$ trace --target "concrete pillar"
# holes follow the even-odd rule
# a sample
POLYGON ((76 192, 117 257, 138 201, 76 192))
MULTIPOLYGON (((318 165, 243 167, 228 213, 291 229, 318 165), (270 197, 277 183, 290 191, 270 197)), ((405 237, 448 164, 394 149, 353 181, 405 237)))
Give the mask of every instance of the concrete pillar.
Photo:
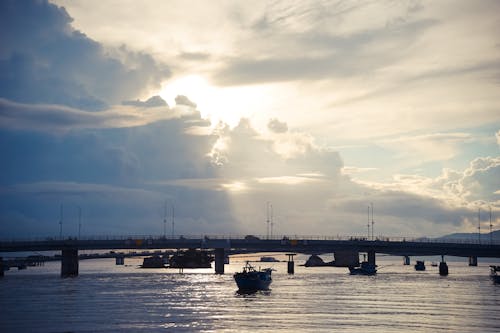
POLYGON ((368 256, 368 263, 371 264, 375 265, 376 263, 376 258, 375 251, 373 250, 367 252, 368 256))
POLYGON ((215 273, 218 274, 224 274, 224 262, 225 252, 224 248, 216 248, 215 251, 215 273))
POLYGON ((115 260, 116 265, 124 265, 124 256, 117 256, 116 255, 115 260))
POLYGON ((78 250, 74 248, 71 248, 62 250, 61 267, 61 277, 63 278, 70 277, 74 277, 78 276, 79 263, 78 260, 78 250))
POLYGON ((288 274, 294 274, 294 265, 293 256, 296 254, 287 254, 288 258, 287 269, 288 274))
POLYGON ((442 255, 442 257, 441 261, 439 265, 439 274, 442 276, 447 276, 448 274, 448 266, 444 260, 444 255, 442 255))
POLYGON ((4 258, 0 257, 0 277, 3 277, 4 275, 3 263, 3 259, 4 258))
POLYGON ((469 256, 469 266, 476 266, 478 265, 478 261, 476 256, 469 256))
POLYGON ((408 256, 404 256, 404 265, 410 265, 410 257, 408 256))

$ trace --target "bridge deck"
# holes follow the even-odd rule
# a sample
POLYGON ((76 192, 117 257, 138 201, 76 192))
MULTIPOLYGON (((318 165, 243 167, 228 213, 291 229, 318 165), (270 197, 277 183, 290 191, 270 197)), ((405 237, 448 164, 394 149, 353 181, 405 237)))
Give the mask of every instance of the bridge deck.
POLYGON ((93 250, 134 249, 175 249, 198 248, 212 249, 220 248, 261 252, 290 252, 313 253, 325 253, 346 250, 362 252, 373 251, 377 253, 396 255, 447 255, 467 257, 471 256, 482 257, 495 257, 500 258, 500 243, 480 243, 447 240, 415 239, 411 240, 388 238, 372 240, 352 237, 347 238, 321 237, 304 237, 298 236, 267 239, 222 236, 188 237, 135 237, 107 237, 107 239, 54 239, 32 240, 14 240, 0 241, 0 252, 57 251, 65 249, 93 250))

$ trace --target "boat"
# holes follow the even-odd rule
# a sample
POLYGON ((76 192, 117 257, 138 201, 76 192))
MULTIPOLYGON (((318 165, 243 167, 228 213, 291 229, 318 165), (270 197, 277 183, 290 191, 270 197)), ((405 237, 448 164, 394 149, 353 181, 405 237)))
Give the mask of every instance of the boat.
POLYGON ((189 249, 185 251, 179 251, 175 254, 169 259, 169 268, 211 268, 211 262, 214 261, 213 256, 206 252, 194 249, 189 249))
POLYGON ((431 265, 432 267, 436 267, 439 265, 435 262, 432 262, 431 265))
POLYGON ((423 261, 416 261, 416 264, 414 266, 416 271, 425 271, 426 267, 425 266, 425 262, 423 261))
POLYGON ((500 276, 499 274, 500 270, 500 266, 496 266, 492 265, 490 267, 490 276, 494 283, 499 284, 500 284, 500 276))
POLYGON ((359 267, 349 266, 349 270, 351 275, 375 275, 377 271, 376 267, 378 266, 370 263, 366 261, 363 261, 359 267))
POLYGON ((263 262, 278 262, 280 261, 276 259, 276 258, 268 256, 264 256, 260 258, 260 261, 263 262))
POLYGON ((268 290, 273 278, 271 277, 272 269, 270 268, 261 269, 257 270, 247 261, 244 267, 242 272, 236 272, 233 277, 240 291, 247 291, 268 290))
POLYGON ((144 268, 165 268, 165 260, 163 257, 156 255, 149 257, 145 257, 143 260, 143 264, 139 267, 144 268))

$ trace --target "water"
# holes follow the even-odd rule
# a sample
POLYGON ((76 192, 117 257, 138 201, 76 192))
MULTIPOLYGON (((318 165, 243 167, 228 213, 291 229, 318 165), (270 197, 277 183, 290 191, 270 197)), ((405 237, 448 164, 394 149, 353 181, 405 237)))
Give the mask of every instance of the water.
POLYGON ((126 258, 126 266, 115 266, 113 259, 86 260, 80 262, 80 275, 76 278, 60 279, 60 262, 47 263, 44 267, 31 267, 23 271, 8 271, 0 283, 0 332, 213 332, 217 331, 304 332, 500 332, 500 285, 494 285, 488 277, 488 263, 480 262, 478 267, 469 267, 465 261, 449 262, 450 276, 440 278, 437 268, 426 262, 427 271, 417 273, 412 266, 403 266, 400 258, 377 258, 380 270, 377 276, 349 276, 346 268, 307 268, 299 266, 307 257, 299 255, 296 260, 295 275, 286 275, 286 263, 261 263, 262 267, 273 266, 277 271, 273 273, 272 290, 251 295, 239 295, 231 274, 241 269, 245 258, 234 258, 223 276, 215 275, 211 269, 197 270, 186 270, 180 275, 177 270, 155 269, 137 269, 142 260, 126 258))

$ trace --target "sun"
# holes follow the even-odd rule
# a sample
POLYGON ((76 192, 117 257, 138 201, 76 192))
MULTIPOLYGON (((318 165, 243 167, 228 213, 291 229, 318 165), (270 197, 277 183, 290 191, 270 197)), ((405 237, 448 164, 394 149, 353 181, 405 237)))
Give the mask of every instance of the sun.
POLYGON ((198 74, 193 74, 173 79, 164 83, 159 94, 171 107, 175 105, 175 98, 179 95, 184 95, 197 105, 197 109, 203 117, 211 120, 214 125, 221 121, 233 127, 237 125, 241 118, 253 118, 264 110, 268 110, 271 106, 269 87, 261 85, 241 86, 221 87, 211 84, 208 80, 198 74))

